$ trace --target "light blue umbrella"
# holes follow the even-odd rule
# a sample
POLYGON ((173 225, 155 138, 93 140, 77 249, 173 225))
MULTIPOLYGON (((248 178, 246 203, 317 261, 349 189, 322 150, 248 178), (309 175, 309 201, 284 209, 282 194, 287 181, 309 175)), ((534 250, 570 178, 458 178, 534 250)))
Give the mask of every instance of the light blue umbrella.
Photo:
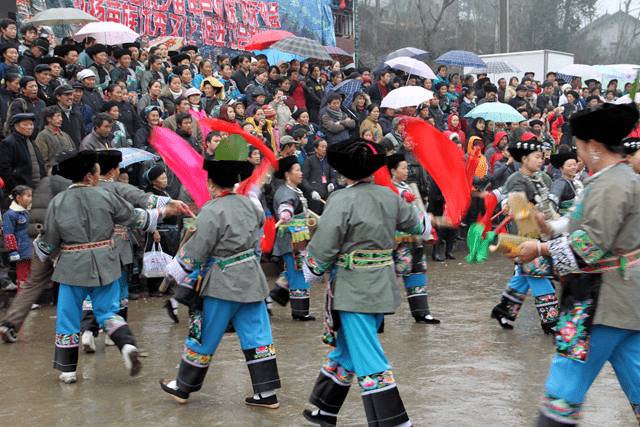
POLYGON ((117 150, 121 152, 123 159, 119 167, 124 168, 132 164, 137 163, 143 162, 149 160, 153 160, 161 158, 157 155, 152 153, 145 150, 134 148, 126 147, 128 148, 118 148, 117 150))
POLYGON ((480 67, 472 69, 469 73, 472 74, 480 74, 485 73, 489 74, 512 73, 517 73, 522 71, 512 63, 505 61, 490 61, 486 63, 486 67, 480 67))
POLYGON ((458 50, 454 50, 446 53, 435 60, 435 62, 443 64, 464 67, 471 67, 486 68, 487 64, 476 54, 472 52, 458 50))
POLYGON ((510 105, 497 102, 486 102, 468 112, 464 117, 467 118, 482 118, 486 121, 491 121, 500 123, 519 122, 526 120, 526 118, 510 105))

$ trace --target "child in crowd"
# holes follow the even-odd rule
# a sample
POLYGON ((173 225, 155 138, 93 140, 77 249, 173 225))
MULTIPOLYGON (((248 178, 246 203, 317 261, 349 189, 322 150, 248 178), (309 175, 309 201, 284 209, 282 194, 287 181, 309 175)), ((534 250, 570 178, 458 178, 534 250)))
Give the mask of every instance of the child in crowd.
POLYGON ((16 263, 16 272, 17 276, 18 292, 22 289, 28 278, 31 264, 31 243, 28 236, 29 216, 28 210, 30 209, 32 201, 32 189, 25 185, 19 185, 12 190, 11 195, 12 202, 8 210, 3 216, 3 228, 5 244, 8 252, 10 261, 16 263))

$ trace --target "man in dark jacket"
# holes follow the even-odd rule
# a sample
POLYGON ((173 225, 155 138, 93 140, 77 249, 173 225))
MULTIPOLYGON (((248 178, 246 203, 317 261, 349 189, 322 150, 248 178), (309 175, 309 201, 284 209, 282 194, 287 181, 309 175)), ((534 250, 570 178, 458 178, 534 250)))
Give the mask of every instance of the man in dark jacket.
POLYGON ((230 78, 235 81, 239 91, 244 94, 245 89, 255 78, 254 73, 250 71, 251 58, 247 55, 242 55, 238 57, 238 60, 240 67, 230 78))
POLYGON ((46 64, 38 64, 34 69, 34 76, 38 85, 38 91, 37 95, 39 99, 43 100, 47 106, 51 106, 56 104, 56 100, 54 96, 54 89, 53 85, 50 85, 51 77, 51 67, 46 64))
POLYGON ((531 107, 529 103, 525 99, 527 88, 525 85, 521 84, 516 87, 516 96, 511 99, 509 103, 514 109, 518 109, 522 102, 525 102, 526 110, 529 112, 531 111, 531 107))
POLYGON ((380 105, 383 99, 394 88, 391 84, 391 73, 388 71, 382 71, 379 81, 370 86, 368 92, 371 102, 380 105))
POLYGON ((34 76, 34 71, 35 67, 41 63, 41 59, 49 52, 49 43, 47 39, 43 38, 38 38, 30 48, 30 50, 26 50, 22 55, 18 63, 24 68, 25 72, 28 76, 34 76))
POLYGON ((554 108, 558 106, 558 102, 559 98, 555 93, 555 89, 552 82, 547 81, 542 84, 543 92, 538 95, 536 105, 539 110, 543 112, 546 107, 550 106, 554 108))
POLYGON ((36 118, 34 114, 26 113, 20 113, 12 115, 9 123, 12 129, 12 134, 0 143, 0 178, 2 178, 5 184, 5 192, 10 193, 17 185, 26 185, 32 188, 36 186, 45 175, 44 163, 36 144, 29 139, 34 131, 34 122, 36 118))
MULTIPOLYGON (((13 116, 17 114, 28 113, 34 114, 33 122, 35 129, 34 139, 38 132, 42 129, 44 121, 42 114, 46 106, 45 102, 37 98, 38 86, 34 77, 27 76, 20 79, 20 95, 12 103, 9 109, 9 116, 13 116)), ((12 131, 12 126, 10 128, 12 131)))
POLYGON ((62 111, 62 123, 59 129, 67 134, 68 134, 74 143, 76 149, 79 149, 81 142, 85 135, 84 120, 80 113, 73 108, 73 97, 74 89, 69 85, 61 85, 56 88, 54 93, 58 102, 58 106, 62 111))
POLYGON ((319 199, 326 200, 330 193, 334 190, 337 183, 336 173, 326 160, 327 143, 325 139, 315 139, 313 146, 316 154, 307 157, 302 166, 303 179, 300 185, 308 201, 310 209, 317 214, 321 215, 323 211, 324 205, 319 199))
POLYGON ((120 113, 119 121, 125 125, 128 134, 133 138, 138 129, 142 128, 142 122, 138 114, 132 104, 126 100, 122 99, 118 104, 119 113, 120 113))

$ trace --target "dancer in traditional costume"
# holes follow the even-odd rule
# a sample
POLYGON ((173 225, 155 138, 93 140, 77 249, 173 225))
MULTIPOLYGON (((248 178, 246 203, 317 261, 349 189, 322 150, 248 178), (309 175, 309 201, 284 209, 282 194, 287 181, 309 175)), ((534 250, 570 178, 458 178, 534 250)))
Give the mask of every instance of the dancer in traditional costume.
POLYGON ((105 330, 121 351, 127 369, 133 377, 141 369, 134 337, 123 317, 118 315, 120 291, 119 280, 121 273, 119 255, 113 249, 114 223, 135 227, 147 231, 155 229, 157 219, 163 217, 167 208, 146 211, 137 209, 120 197, 97 186, 100 174, 96 152, 77 152, 70 150, 61 157, 53 172, 71 180, 74 184, 67 190, 55 196, 48 207, 44 226, 45 232, 34 241, 35 254, 42 260, 48 257, 60 246, 61 250, 52 279, 60 284, 57 311, 54 367, 62 372, 60 379, 66 383, 76 382, 76 372, 83 302, 87 296, 91 296, 94 312, 99 323, 104 324, 105 330))
MULTIPOLYGON (((540 317, 542 329, 546 333, 552 333, 557 321, 557 311, 558 303, 554 288, 549 279, 553 276, 550 257, 541 257, 529 263, 519 265, 502 296, 501 302, 492 309, 491 317, 497 319, 501 327, 505 329, 513 329, 513 325, 509 324, 507 320, 515 321, 516 317, 530 288, 540 317)), ((516 193, 524 193, 528 201, 533 204, 547 219, 553 219, 557 216, 549 197, 550 178, 539 170, 544 162, 543 147, 533 133, 525 133, 520 141, 514 141, 509 146, 509 151, 514 158, 521 162, 521 169, 509 177, 503 188, 503 192, 509 197, 516 193)))
MULTIPOLYGON (((403 278, 411 313, 417 323, 430 324, 439 324, 441 320, 435 319, 431 315, 428 303, 427 282, 426 272, 427 268, 426 257, 424 242, 419 240, 413 235, 396 230, 396 247, 393 253, 397 276, 403 278)), ((393 183, 398 190, 401 198, 408 203, 412 203, 416 198, 408 185, 404 182, 408 176, 408 165, 404 154, 399 153, 390 155, 386 161, 393 183)))
POLYGON ((310 285, 305 279, 302 270, 302 263, 306 247, 310 239, 307 223, 308 217, 307 201, 298 185, 302 182, 302 172, 296 156, 289 156, 279 160, 279 169, 275 176, 285 180, 285 184, 279 187, 274 196, 274 210, 277 219, 280 224, 276 233, 276 239, 273 251, 273 256, 281 256, 285 263, 285 270, 280 276, 270 294, 271 299, 283 306, 290 300, 293 320, 312 321, 316 318, 309 315, 310 285))
POLYGON ((205 159, 203 168, 208 171, 208 186, 213 199, 202 207, 194 225, 196 230, 166 269, 168 278, 176 280, 179 285, 175 299, 191 305, 191 325, 176 380, 171 381, 164 379, 160 381, 162 389, 180 403, 187 403, 190 394, 201 389, 212 357, 216 350, 229 323, 233 324, 240 340, 250 374, 255 395, 246 399, 248 405, 277 409, 279 403, 275 392, 280 386, 268 312, 264 301, 270 291, 255 250, 259 243, 266 217, 261 208, 249 198, 232 192, 234 185, 252 174, 254 165, 246 161, 205 159))
MULTIPOLYGON (((136 208, 143 209, 160 209, 169 205, 180 211, 185 211, 186 206, 183 202, 145 192, 131 185, 115 181, 120 172, 120 164, 122 160, 122 153, 117 150, 102 150, 96 152, 100 169, 100 179, 97 186, 121 197, 136 208)), ((130 228, 116 223, 113 236, 113 250, 118 253, 120 260, 121 275, 118 280, 120 288, 120 295, 119 304, 120 310, 118 314, 127 320, 129 291, 128 276, 129 267, 133 262, 133 253, 130 240, 130 228)), ((81 333, 83 349, 86 353, 95 353, 95 338, 98 334, 99 326, 93 312, 91 298, 87 298, 83 304, 83 313, 81 325, 81 333)), ((105 344, 114 345, 113 341, 105 335, 105 344)))
POLYGON ((610 362, 639 422, 640 418, 640 364, 637 359, 640 352, 640 222, 640 182, 634 173, 624 162, 624 150, 622 140, 635 126, 640 114, 634 104, 605 104, 576 114, 570 120, 571 132, 576 138, 577 154, 595 174, 585 181, 586 187, 566 216, 559 220, 540 224, 542 231, 554 237, 547 243, 528 242, 520 246, 516 261, 526 262, 538 257, 540 253, 552 257, 555 270, 563 279, 560 314, 556 336, 557 354, 552 362, 542 401, 538 427, 576 426, 580 420, 587 391, 606 362, 610 362))
POLYGON ((331 270, 330 289, 327 290, 325 343, 335 347, 322 369, 311 394, 310 402, 320 409, 314 411, 306 410, 302 413, 306 419, 322 426, 335 426, 338 413, 347 395, 352 381, 357 377, 369 426, 411 426, 387 359, 376 336, 385 314, 393 314, 401 302, 394 267, 393 254, 396 230, 416 235, 428 235, 431 230, 431 221, 389 189, 370 183, 371 174, 385 165, 386 153, 384 146, 361 139, 353 139, 332 144, 327 151, 328 163, 347 178, 348 187, 331 194, 309 247, 304 266, 305 278, 318 283, 327 271, 331 270))
POLYGON ((563 174, 553 184, 551 188, 549 197, 557 211, 563 215, 567 213, 574 200, 578 194, 578 192, 574 184, 574 180, 577 170, 577 154, 573 150, 569 152, 551 155, 550 160, 553 167, 559 170, 563 174))

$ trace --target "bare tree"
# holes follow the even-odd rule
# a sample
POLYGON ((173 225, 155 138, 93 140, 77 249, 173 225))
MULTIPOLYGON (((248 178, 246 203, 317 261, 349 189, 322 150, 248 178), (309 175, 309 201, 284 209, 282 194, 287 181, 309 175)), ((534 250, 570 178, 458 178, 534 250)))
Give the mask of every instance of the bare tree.
POLYGON ((433 40, 436 34, 441 27, 441 23, 444 17, 446 9, 450 6, 454 4, 456 0, 443 0, 438 13, 434 17, 433 10, 433 4, 429 3, 428 8, 427 7, 422 0, 417 0, 417 7, 424 30, 423 31, 423 41, 424 47, 431 55, 433 57, 432 51, 434 46, 433 40))

